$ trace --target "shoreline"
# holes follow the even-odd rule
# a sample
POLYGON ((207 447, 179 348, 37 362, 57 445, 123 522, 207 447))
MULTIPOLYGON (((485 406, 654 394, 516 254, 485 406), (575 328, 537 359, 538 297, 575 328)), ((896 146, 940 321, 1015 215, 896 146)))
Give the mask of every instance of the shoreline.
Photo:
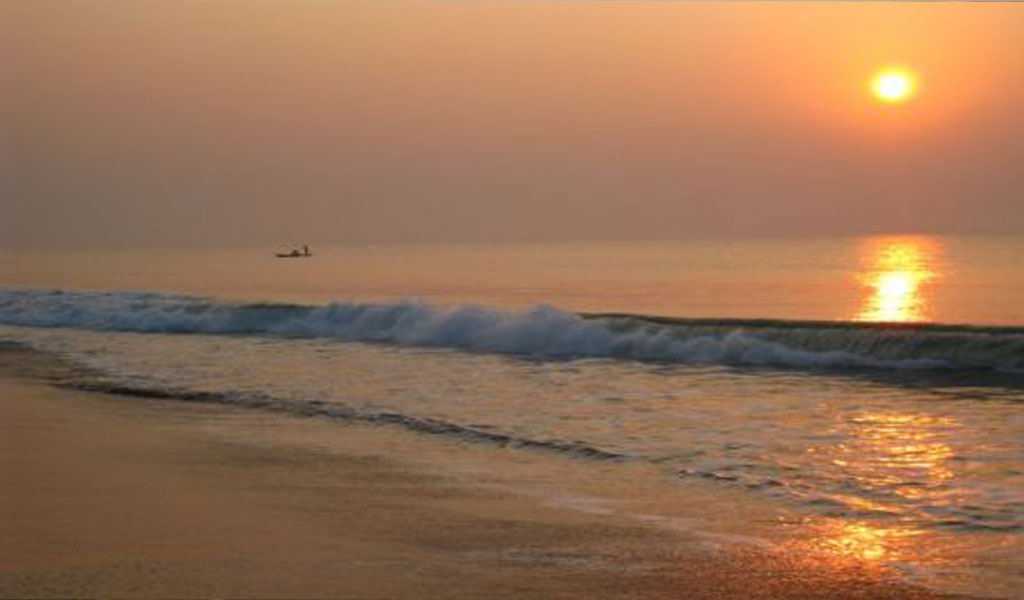
MULTIPOLYGON (((384 426, 333 423, 259 411, 155 399, 126 398, 56 388, 36 379, 54 359, 24 351, 4 351, 0 366, 0 420, 4 482, 0 496, 0 597, 160 596, 193 597, 506 598, 953 598, 897 582, 887 575, 855 565, 823 565, 737 543, 715 551, 698 535, 653 519, 645 524, 593 503, 567 482, 560 500, 543 491, 531 496, 528 483, 557 492, 578 465, 571 460, 511 449, 480 448, 384 426)), ((626 498, 642 482, 616 471, 614 492, 626 498)), ((684 489, 677 495, 701 507, 710 501, 684 489)))

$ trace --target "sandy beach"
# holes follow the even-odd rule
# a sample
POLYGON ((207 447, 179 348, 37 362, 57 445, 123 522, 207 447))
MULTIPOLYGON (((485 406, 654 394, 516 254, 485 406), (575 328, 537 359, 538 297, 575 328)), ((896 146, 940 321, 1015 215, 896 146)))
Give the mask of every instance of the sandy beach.
POLYGON ((899 585, 868 570, 810 567, 798 557, 782 557, 740 548, 712 553, 694 536, 616 516, 608 511, 580 509, 508 491, 517 479, 529 478, 535 458, 529 451, 468 448, 388 427, 356 426, 213 406, 109 396, 61 389, 31 378, 38 355, 6 350, 0 390, 3 489, 0 501, 0 597, 214 597, 463 598, 934 598, 930 591, 899 585), (488 464, 501 465, 500 471, 481 478, 479 467, 488 464), (450 463, 442 468, 427 468, 423 457, 450 463))

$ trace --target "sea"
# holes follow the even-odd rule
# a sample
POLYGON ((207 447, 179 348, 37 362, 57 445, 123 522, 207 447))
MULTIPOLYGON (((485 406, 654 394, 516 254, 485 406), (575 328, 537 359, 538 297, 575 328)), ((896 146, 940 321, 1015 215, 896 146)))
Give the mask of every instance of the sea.
MULTIPOLYGON (((60 384, 138 399, 159 398, 229 405, 294 418, 313 418, 407 430, 409 435, 450 437, 471 448, 496 446, 568 463, 583 477, 645 463, 668 485, 745 498, 759 507, 757 519, 735 510, 728 517, 745 530, 734 543, 782 544, 799 532, 808 541, 800 549, 881 566, 915 583, 982 596, 1024 598, 1024 237, 1020 236, 904 236, 518 244, 356 244, 312 247, 312 258, 275 258, 276 248, 0 252, 0 345, 33 348, 75 366, 60 384)), ((695 515, 693 529, 716 530, 715 517, 695 515)))

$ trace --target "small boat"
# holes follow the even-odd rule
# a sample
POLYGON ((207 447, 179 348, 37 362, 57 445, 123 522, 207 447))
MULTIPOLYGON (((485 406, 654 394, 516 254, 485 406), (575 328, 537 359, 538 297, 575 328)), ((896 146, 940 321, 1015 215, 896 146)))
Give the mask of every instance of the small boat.
POLYGON ((309 249, 308 245, 304 245, 302 251, 295 249, 287 253, 275 253, 276 258, 307 258, 313 256, 309 249))

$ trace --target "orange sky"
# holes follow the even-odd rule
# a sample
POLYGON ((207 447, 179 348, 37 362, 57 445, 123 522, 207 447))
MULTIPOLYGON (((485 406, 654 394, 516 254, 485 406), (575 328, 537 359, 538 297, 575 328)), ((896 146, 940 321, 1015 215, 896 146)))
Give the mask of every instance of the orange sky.
POLYGON ((654 2, 366 2, 97 1, 4 3, 2 49, 13 65, 3 80, 8 127, 1 167, 6 171, 0 239, 2 246, 191 245, 342 241, 660 239, 723 234, 758 235, 876 232, 1023 231, 1024 124, 1018 116, 1024 93, 1024 6, 1011 4, 654 2), (868 83, 877 69, 895 63, 918 75, 919 94, 907 104, 885 105, 872 98, 868 83))

